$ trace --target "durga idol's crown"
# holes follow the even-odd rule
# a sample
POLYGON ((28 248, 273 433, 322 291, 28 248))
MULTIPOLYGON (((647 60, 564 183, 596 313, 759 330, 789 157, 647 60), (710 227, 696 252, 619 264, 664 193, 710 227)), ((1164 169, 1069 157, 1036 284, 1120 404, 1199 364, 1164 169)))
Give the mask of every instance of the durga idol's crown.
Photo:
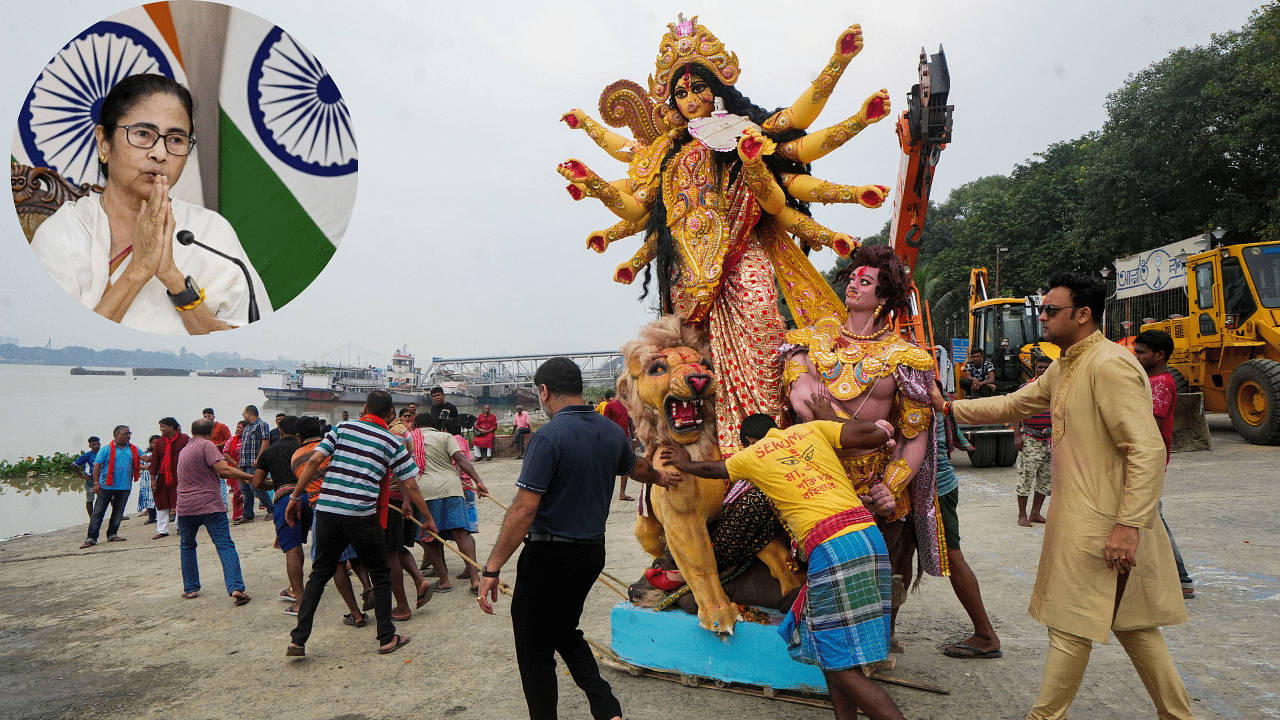
POLYGON ((689 63, 697 63, 709 69, 726 85, 733 86, 740 76, 737 55, 727 51, 722 43, 705 27, 697 23, 697 15, 687 21, 681 13, 677 23, 668 24, 669 31, 662 38, 656 63, 656 72, 648 78, 650 96, 658 103, 666 103, 669 99, 671 77, 675 70, 689 63))

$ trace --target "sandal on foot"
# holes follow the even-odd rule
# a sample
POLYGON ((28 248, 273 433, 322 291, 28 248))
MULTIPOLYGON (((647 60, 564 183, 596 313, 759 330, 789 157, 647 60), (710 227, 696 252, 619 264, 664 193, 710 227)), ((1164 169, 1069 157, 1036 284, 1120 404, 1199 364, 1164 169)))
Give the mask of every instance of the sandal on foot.
POLYGON ((108 542, 117 542, 126 541, 127 539, 121 536, 116 536, 108 539, 108 542))
POLYGON ((455 575, 455 579, 466 580, 464 579, 469 579, 470 575, 470 571, 468 569, 464 569, 464 570, 455 575))
POLYGON ((389 647, 386 648, 380 647, 378 651, 379 654, 389 654, 397 650, 410 642, 410 638, 408 636, 398 635, 397 633, 395 643, 389 647))
POLYGON ((232 596, 235 606, 242 606, 248 604, 251 599, 248 595, 241 591, 235 591, 241 593, 237 596, 233 591, 232 596))
POLYGON ((430 583, 429 585, 428 583, 426 591, 418 594, 415 608, 420 608, 428 602, 429 602, 433 595, 434 591, 430 583))
POLYGON ((354 614, 349 613, 344 616, 343 624, 359 628, 367 626, 367 620, 362 612, 357 620, 354 614))
POLYGON ((448 586, 441 587, 438 581, 433 588, 434 592, 439 593, 446 593, 450 592, 454 589, 452 584, 448 586))
POLYGON ((80 547, 79 549, 87 549, 95 546, 97 542, 86 540, 80 547))
POLYGON ((305 657, 305 647, 291 644, 287 648, 286 653, 286 657, 305 657))
POLYGON ((298 616, 298 608, 296 603, 288 605, 284 610, 283 614, 294 616, 298 616))
POLYGON ((196 599, 199 595, 199 591, 193 591, 191 592, 184 592, 181 597, 184 599, 196 599))
POLYGON ((290 602, 294 602, 298 599, 291 594, 290 588, 287 588, 280 591, 278 595, 278 599, 284 601, 290 602))
POLYGON ((153 540, 157 540, 169 536, 169 533, 157 533, 154 537, 153 535, 153 540))
POLYGON ((949 657, 964 659, 990 659, 1002 657, 1003 653, 1000 649, 985 651, 981 649, 970 645, 957 643, 947 646, 942 650, 943 654, 949 657))
POLYGON ((371 588, 361 593, 362 607, 361 606, 362 611, 368 611, 372 609, 374 604, 373 589, 371 588))

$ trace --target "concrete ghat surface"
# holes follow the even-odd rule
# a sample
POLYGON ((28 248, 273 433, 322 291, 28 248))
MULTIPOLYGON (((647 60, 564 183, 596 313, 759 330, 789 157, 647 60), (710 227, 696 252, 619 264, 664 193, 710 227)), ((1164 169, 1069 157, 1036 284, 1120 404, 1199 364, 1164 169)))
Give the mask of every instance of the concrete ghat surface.
MULTIPOLYGON (((496 617, 482 614, 463 579, 396 627, 414 641, 393 655, 377 655, 376 627, 354 628, 341 623, 347 610, 330 585, 322 599, 305 661, 288 662, 283 654, 296 621, 274 597, 286 583, 284 561, 268 521, 231 528, 252 603, 236 608, 225 594, 217 555, 202 530, 197 551, 203 583, 200 599, 183 601, 177 535, 153 541, 154 525, 143 525, 131 504, 123 541, 80 552, 86 525, 0 542, 0 720, 378 720, 391 719, 503 720, 528 716, 514 657, 508 597, 499 598, 496 617)), ((1280 493, 1276 493, 1280 448, 1246 445, 1222 416, 1210 416, 1213 451, 1173 454, 1164 486, 1164 513, 1197 582, 1187 624, 1162 629, 1200 718, 1280 718, 1276 679, 1280 645, 1280 493)), ((982 598, 1002 641, 1003 659, 961 660, 943 656, 942 647, 967 638, 972 628, 946 579, 927 578, 899 612, 897 634, 908 646, 892 675, 945 688, 948 696, 892 685, 881 685, 911 720, 1022 720, 1038 694, 1048 633, 1026 613, 1044 529, 1017 526, 1013 468, 974 469, 959 451, 952 457, 961 475, 960 515, 963 553, 981 582, 982 598)), ((659 680, 602 667, 628 719, 831 720, 832 711, 659 680)), ((1070 716, 1092 720, 1130 720, 1156 717, 1150 699, 1119 642, 1096 646, 1070 716)), ((614 500, 607 526, 607 572, 626 581, 638 578, 651 561, 634 539, 636 503, 614 500)), ((618 594, 597 582, 586 599, 580 629, 596 644, 609 647, 618 594)), ((504 505, 515 495, 519 462, 501 459, 476 465, 486 485, 504 505)), ((590 718, 589 704, 557 658, 557 688, 561 718, 590 718)), ((479 505, 479 555, 487 559, 504 514, 498 504, 484 499, 479 505)), ((666 642, 677 646, 707 634, 688 617, 688 630, 666 642)), ((504 581, 518 585, 515 557, 501 571, 504 581)), ((450 571, 461 569, 457 557, 447 552, 450 571)), ((769 627, 762 634, 781 645, 769 627)))

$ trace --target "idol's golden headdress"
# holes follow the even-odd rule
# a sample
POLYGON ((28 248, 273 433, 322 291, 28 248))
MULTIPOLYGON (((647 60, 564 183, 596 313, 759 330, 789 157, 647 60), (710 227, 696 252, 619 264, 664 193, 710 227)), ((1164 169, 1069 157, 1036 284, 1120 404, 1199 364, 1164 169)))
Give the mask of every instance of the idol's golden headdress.
POLYGON ((709 69, 726 85, 733 86, 739 78, 739 68, 736 54, 726 51, 724 45, 707 29, 697 23, 697 15, 687 21, 681 13, 677 23, 669 24, 669 31, 662 38, 656 63, 656 73, 648 78, 650 96, 658 103, 666 103, 670 93, 670 83, 672 75, 676 69, 688 63, 697 63, 709 69))

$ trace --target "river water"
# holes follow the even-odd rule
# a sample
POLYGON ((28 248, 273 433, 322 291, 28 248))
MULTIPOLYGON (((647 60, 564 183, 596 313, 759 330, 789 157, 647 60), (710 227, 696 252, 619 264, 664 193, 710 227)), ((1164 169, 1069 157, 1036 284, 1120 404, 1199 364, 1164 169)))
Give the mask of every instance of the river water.
MULTIPOLYGON (((259 387, 260 378, 177 377, 71 376, 67 367, 0 364, 0 458, 11 463, 28 456, 51 455, 56 452, 78 455, 87 450, 87 438, 95 434, 108 444, 115 425, 129 425, 136 445, 143 446, 151 435, 158 434, 158 420, 172 415, 188 434, 191 422, 201 417, 202 408, 213 407, 219 420, 233 429, 246 405, 257 405, 263 418, 272 424, 275 413, 307 414, 338 421, 344 409, 357 418, 362 404, 339 404, 298 401, 267 401, 259 387)), ((40 478, 0 478, 0 538, 64 528, 87 522, 83 481, 40 478)), ((512 409, 493 407, 501 422, 509 422, 512 409)), ((478 408, 456 403, 462 413, 477 414, 478 408)), ((129 515, 136 511, 136 495, 130 498, 129 515)))

